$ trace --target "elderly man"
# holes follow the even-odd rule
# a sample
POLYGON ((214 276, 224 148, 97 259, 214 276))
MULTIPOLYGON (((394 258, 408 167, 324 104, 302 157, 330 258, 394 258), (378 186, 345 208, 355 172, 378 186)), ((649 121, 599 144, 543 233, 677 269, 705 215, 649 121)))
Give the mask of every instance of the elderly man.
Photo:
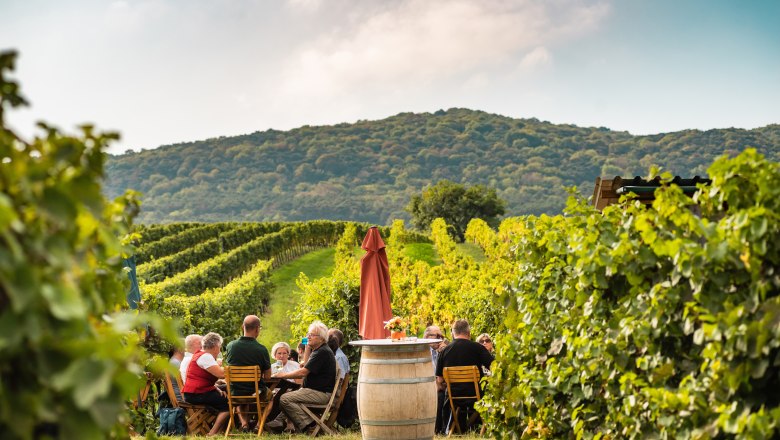
MULTIPOLYGON (((452 331, 453 341, 446 347, 440 353, 436 367, 436 381, 439 389, 446 389, 446 385, 443 378, 443 371, 445 367, 476 365, 481 377, 483 374, 483 370, 489 370, 492 362, 492 357, 485 347, 476 342, 471 341, 471 331, 468 321, 464 319, 456 320, 452 327, 452 331)), ((466 394, 472 385, 467 384, 455 384, 451 386, 453 395, 466 394)), ((447 411, 448 405, 445 405, 443 419, 449 419, 451 415, 447 411)), ((464 420, 464 424, 458 423, 465 429, 466 425, 464 420)), ((459 413, 465 416, 466 411, 460 411, 459 413)))
MULTIPOLYGON (((306 350, 306 361, 297 371, 277 373, 272 377, 284 379, 303 378, 303 385, 300 389, 286 393, 280 399, 281 409, 294 424, 297 430, 304 433, 313 429, 317 424, 303 411, 301 404, 326 404, 335 385, 337 368, 334 354, 327 344, 328 329, 322 322, 316 321, 309 326, 307 335, 308 343, 306 350)), ((265 425, 274 432, 281 432, 284 428, 284 424, 277 419, 265 425)))
POLYGON ((191 334, 185 337, 185 352, 183 357, 179 366, 180 376, 183 384, 186 382, 186 375, 188 366, 191 360, 193 354, 201 350, 202 336, 197 334, 191 334))

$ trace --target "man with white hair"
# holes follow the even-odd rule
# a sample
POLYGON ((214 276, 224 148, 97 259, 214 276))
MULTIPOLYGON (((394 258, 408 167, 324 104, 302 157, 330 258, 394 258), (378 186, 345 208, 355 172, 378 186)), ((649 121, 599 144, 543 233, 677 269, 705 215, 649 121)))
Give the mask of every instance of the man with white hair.
MULTIPOLYGON (((294 424, 298 431, 305 433, 315 428, 316 422, 302 410, 301 404, 327 404, 336 381, 337 368, 334 353, 327 345, 328 329, 321 321, 316 321, 309 326, 307 336, 308 340, 306 361, 297 371, 276 373, 273 377, 283 379, 304 378, 303 385, 300 389, 285 393, 280 399, 281 409, 294 424)), ((264 425, 274 432, 280 432, 284 429, 284 425, 278 418, 264 425)))
POLYGON ((184 356, 179 367, 180 375, 183 384, 186 380, 186 373, 193 354, 201 350, 202 336, 197 334, 191 334, 185 337, 185 351, 184 356))

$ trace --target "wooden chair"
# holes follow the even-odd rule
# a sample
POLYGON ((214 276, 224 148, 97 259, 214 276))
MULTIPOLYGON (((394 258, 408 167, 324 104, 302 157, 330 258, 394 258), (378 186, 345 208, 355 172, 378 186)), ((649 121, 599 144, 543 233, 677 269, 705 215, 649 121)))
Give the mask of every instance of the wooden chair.
MULTIPOLYGON (((452 425, 449 430, 449 437, 456 429, 460 434, 464 433, 464 429, 459 425, 458 418, 459 410, 466 404, 472 404, 481 398, 479 385, 480 377, 478 367, 474 365, 469 366, 447 367, 443 368, 443 378, 447 386, 447 394, 451 410, 452 425), (453 397, 452 389, 452 385, 458 383, 470 383, 474 385, 473 395, 471 392, 453 397), (458 405, 455 401, 461 401, 462 405, 458 405)), ((469 424, 475 421, 478 414, 475 412, 468 421, 469 424)))
POLYGON ((259 366, 256 365, 252 366, 228 366, 224 367, 230 418, 225 434, 226 438, 235 426, 235 415, 240 405, 245 407, 244 414, 257 414, 258 420, 258 437, 263 431, 264 425, 268 415, 273 405, 273 401, 270 390, 260 393, 259 385, 262 375, 259 366), (251 395, 233 395, 232 385, 238 383, 252 383, 254 388, 254 393, 251 395), (254 410, 251 408, 254 404, 254 410))
MULTIPOLYGON (((184 409, 186 413, 187 423, 187 429, 188 433, 196 435, 205 435, 209 433, 216 419, 216 415, 208 406, 190 404, 183 401, 179 401, 176 397, 172 383, 172 378, 170 374, 164 374, 164 380, 166 392, 173 407, 180 407, 184 409)), ((183 390, 183 385, 178 372, 174 376, 180 391, 183 390)))
MULTIPOLYGON (((334 403, 341 388, 342 382, 347 382, 348 374, 343 381, 340 377, 340 370, 337 364, 336 379, 328 404, 302 404, 301 406, 304 412, 308 414, 317 425, 311 433, 312 436, 317 436, 321 429, 331 435, 336 435, 337 433, 332 424, 329 427, 328 422, 334 409, 334 403)), ((342 392, 341 399, 345 395, 342 392)))
POLYGON ((333 429, 340 410, 349 386, 351 377, 349 373, 347 373, 342 381, 337 397, 332 409, 331 408, 331 413, 327 421, 325 422, 327 426, 333 429))

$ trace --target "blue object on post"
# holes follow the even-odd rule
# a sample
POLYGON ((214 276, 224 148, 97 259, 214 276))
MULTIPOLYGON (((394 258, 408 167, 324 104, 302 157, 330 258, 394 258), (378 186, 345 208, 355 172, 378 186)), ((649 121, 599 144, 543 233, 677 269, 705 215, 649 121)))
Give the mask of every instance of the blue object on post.
POLYGON ((136 274, 135 256, 132 256, 123 260, 123 266, 128 269, 128 275, 131 285, 126 297, 130 308, 134 310, 138 308, 138 304, 141 300, 140 290, 136 274))

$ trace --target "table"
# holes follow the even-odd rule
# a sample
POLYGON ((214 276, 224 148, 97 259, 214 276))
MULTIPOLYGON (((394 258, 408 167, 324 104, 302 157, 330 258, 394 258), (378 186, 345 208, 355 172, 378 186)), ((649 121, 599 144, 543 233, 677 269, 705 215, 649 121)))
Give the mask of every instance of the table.
POLYGON ((388 339, 351 341, 350 344, 362 348, 357 390, 357 402, 363 439, 432 439, 434 435, 436 415, 437 393, 433 367, 429 344, 440 342, 440 339, 424 339, 409 338, 399 341, 392 341, 388 339))

